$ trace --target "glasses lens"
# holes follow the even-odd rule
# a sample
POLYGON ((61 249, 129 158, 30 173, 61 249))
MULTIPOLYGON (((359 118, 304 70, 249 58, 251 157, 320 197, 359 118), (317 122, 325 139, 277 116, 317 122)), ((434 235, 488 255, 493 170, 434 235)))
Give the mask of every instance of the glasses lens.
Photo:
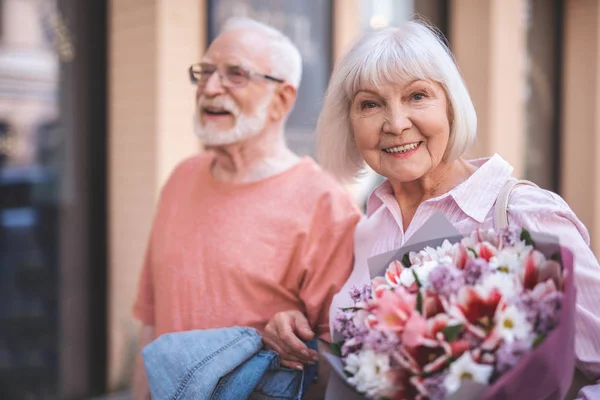
POLYGON ((192 79, 193 83, 199 83, 201 84, 206 82, 215 71, 216 67, 209 65, 202 65, 196 64, 191 66, 191 71, 192 79))
POLYGON ((235 87, 244 86, 248 83, 249 77, 249 73, 241 67, 237 66, 228 66, 225 72, 225 76, 228 82, 232 86, 237 86, 235 87))

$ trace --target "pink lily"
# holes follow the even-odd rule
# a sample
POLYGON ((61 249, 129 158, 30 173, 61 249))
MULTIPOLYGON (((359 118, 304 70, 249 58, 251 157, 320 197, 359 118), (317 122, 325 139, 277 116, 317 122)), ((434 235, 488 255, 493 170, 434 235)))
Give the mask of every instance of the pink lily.
POLYGON ((549 294, 558 291, 558 289, 553 279, 548 279, 548 280, 538 283, 533 289, 531 293, 532 297, 537 300, 541 300, 542 299, 549 294))
MULTIPOLYGON (((500 291, 496 288, 491 289, 486 297, 481 296, 474 287, 464 287, 458 292, 457 302, 457 306, 462 313, 466 321, 471 325, 479 325, 489 329, 491 327, 496 310, 502 298, 500 291)), ((480 330, 478 329, 474 329, 474 333, 480 330)), ((483 332, 479 332, 478 336, 483 332)))
POLYGON ((453 260, 454 266, 455 264, 458 269, 464 269, 469 257, 468 252, 465 246, 461 243, 457 246, 457 250, 454 254, 453 256, 453 260))
POLYGON ((461 356, 464 351, 469 349, 468 342, 461 340, 456 340, 451 343, 448 343, 442 331, 449 325, 452 320, 447 314, 440 314, 427 320, 415 313, 411 317, 407 323, 402 338, 402 344, 398 359, 401 364, 415 373, 436 371, 443 367, 451 357, 461 356))
POLYGON ((372 279, 371 284, 373 293, 373 297, 376 301, 380 299, 382 294, 386 291, 390 291, 392 288, 387 282, 385 278, 380 276, 379 276, 372 279))
POLYGON ((416 296, 410 293, 401 286, 392 291, 387 289, 381 293, 375 306, 373 307, 372 312, 378 320, 377 329, 395 332, 402 332, 408 320, 415 309, 416 305, 416 296))
POLYGON ((542 253, 536 250, 532 250, 526 257, 524 261, 525 265, 524 275, 522 275, 523 285, 526 289, 533 289, 537 284, 548 280, 552 280, 556 288, 562 288, 562 268, 560 264, 553 260, 546 260, 542 253))
POLYGON ((389 265, 385 273, 385 279, 390 286, 396 287, 400 285, 400 276, 404 268, 401 262, 397 260, 393 260, 389 265))
POLYGON ((481 242, 483 243, 479 243, 476 247, 476 251, 479 257, 489 262, 492 257, 496 256, 497 252, 497 249, 487 242, 481 242))

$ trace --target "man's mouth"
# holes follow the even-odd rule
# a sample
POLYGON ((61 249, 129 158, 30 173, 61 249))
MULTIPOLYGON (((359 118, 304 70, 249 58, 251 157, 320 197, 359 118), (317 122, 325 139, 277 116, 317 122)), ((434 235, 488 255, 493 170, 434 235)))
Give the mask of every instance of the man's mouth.
POLYGON ((384 152, 392 154, 403 153, 413 150, 420 146, 420 145, 424 142, 421 141, 408 144, 393 147, 382 149, 384 152))
POLYGON ((233 114, 229 111, 223 108, 213 107, 205 107, 202 109, 204 113, 213 116, 218 116, 231 115, 233 114))

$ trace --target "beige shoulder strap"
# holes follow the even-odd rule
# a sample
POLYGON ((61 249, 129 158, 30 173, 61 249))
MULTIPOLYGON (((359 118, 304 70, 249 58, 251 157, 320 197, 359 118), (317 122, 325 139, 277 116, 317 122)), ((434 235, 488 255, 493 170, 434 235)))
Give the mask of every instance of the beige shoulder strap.
POLYGON ((510 178, 500 192, 497 198, 494 209, 494 229, 497 230, 504 228, 508 226, 508 221, 507 210, 509 199, 510 194, 513 189, 518 186, 523 185, 538 187, 535 183, 525 180, 518 180, 514 178, 510 178))

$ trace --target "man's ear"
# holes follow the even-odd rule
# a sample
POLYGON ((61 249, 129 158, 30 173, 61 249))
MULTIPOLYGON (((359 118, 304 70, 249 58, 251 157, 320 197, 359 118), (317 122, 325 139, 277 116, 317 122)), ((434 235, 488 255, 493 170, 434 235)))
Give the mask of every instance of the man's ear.
POLYGON ((289 113, 293 107, 297 96, 297 90, 292 86, 288 84, 281 84, 275 91, 272 105, 271 118, 275 121, 280 121, 286 118, 289 113))

